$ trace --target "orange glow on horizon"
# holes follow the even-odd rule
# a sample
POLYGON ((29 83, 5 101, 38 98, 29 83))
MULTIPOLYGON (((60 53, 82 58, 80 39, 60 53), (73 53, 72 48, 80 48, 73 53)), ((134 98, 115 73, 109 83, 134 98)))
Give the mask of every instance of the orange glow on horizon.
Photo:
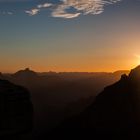
POLYGON ((116 66, 112 67, 114 66, 110 67, 100 68, 101 69, 97 68, 93 67, 93 68, 89 66, 90 67, 81 68, 77 69, 79 68, 75 69, 77 68, 68 68, 54 67, 56 66, 52 67, 47 67, 49 68, 43 67, 31 66, 19 67, 11 68, 11 70, 1 70, 2 73, 14 73, 18 71, 18 70, 22 70, 28 67, 29 68, 34 71, 37 72, 50 72, 48 71, 57 72, 113 72, 121 70, 130 70, 134 68, 140 64, 140 59, 138 64, 138 62, 135 62, 137 63, 130 65, 132 66, 126 65, 124 68, 123 66, 121 67, 122 66, 118 67, 117 66, 115 67, 116 66))

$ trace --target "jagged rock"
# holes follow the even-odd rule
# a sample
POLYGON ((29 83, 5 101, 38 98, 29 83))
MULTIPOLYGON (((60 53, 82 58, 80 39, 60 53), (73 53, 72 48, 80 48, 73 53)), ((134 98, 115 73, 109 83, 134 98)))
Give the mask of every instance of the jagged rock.
POLYGON ((30 99, 30 95, 28 91, 24 88, 20 86, 15 85, 5 80, 0 80, 0 136, 4 136, 15 135, 26 133, 31 131, 33 119, 32 120, 33 114, 33 109, 32 104, 30 99))

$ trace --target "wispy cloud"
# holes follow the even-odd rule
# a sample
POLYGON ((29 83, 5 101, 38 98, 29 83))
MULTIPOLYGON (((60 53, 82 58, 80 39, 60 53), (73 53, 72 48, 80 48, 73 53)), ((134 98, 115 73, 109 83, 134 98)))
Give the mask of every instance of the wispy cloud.
POLYGON ((13 15, 13 12, 7 12, 8 15, 13 15))
POLYGON ((47 8, 53 6, 53 4, 49 3, 43 3, 45 4, 40 4, 36 6, 37 7, 30 10, 27 10, 24 12, 32 16, 38 14, 42 8, 47 8))
POLYGON ((122 0, 60 0, 59 3, 59 4, 50 3, 46 3, 38 5, 37 6, 37 7, 30 10, 26 11, 25 12, 30 15, 35 15, 39 13, 42 8, 51 8, 52 12, 52 14, 51 12, 52 17, 69 18, 74 18, 80 16, 78 15, 82 15, 93 14, 91 15, 101 14, 104 10, 104 6, 106 5, 113 4, 122 0), (73 10, 70 9, 74 9, 74 13, 73 10))
POLYGON ((41 8, 47 8, 53 5, 54 4, 48 3, 43 4, 38 5, 36 6, 40 9, 41 8))
POLYGON ((36 8, 36 9, 27 10, 24 12, 32 16, 38 14, 38 12, 41 10, 39 9, 36 8))
POLYGON ((72 13, 66 12, 66 8, 67 9, 69 8, 67 6, 62 4, 63 5, 58 5, 56 9, 53 10, 52 15, 54 17, 68 18, 73 18, 78 17, 81 13, 80 12, 72 13))
POLYGON ((54 17, 58 17, 71 18, 79 16, 81 14, 85 15, 89 14, 93 14, 93 15, 102 13, 104 10, 104 6, 108 4, 112 4, 117 2, 121 0, 62 0, 62 3, 58 5, 56 9, 54 9, 53 13, 52 11, 52 16, 54 17), (69 8, 74 8, 76 12, 75 13, 71 13, 67 12, 67 9, 71 9, 69 8))
POLYGON ((0 12, 1 15, 13 15, 14 13, 10 11, 4 11, 0 12))

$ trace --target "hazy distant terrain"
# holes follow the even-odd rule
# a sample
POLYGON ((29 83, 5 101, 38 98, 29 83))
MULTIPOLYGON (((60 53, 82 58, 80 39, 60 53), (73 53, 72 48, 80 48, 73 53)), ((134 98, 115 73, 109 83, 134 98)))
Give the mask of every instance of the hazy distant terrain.
MULTIPOLYGON (((4 102, 1 100, 1 107, 6 107, 2 103, 6 103, 7 106, 10 103, 11 99, 17 103, 19 103, 14 109, 21 107, 24 109, 11 111, 11 105, 7 109, 11 114, 15 111, 18 113, 24 114, 23 119, 28 122, 32 123, 32 111, 31 107, 27 114, 25 110, 28 110, 27 103, 29 103, 30 108, 29 98, 25 98, 26 92, 29 95, 28 91, 25 89, 27 88, 31 94, 31 98, 34 109, 34 121, 32 137, 29 132, 29 135, 25 135, 25 137, 31 137, 35 140, 42 139, 53 139, 57 137, 59 139, 67 139, 68 137, 72 139, 75 137, 80 138, 84 138, 88 139, 92 137, 96 140, 109 139, 122 139, 120 138, 131 140, 139 138, 140 118, 139 120, 140 112, 139 110, 140 106, 139 100, 140 101, 139 95, 140 91, 139 86, 140 88, 140 66, 139 66, 129 72, 130 71, 119 71, 112 73, 104 73, 106 72, 98 73, 54 73, 56 72, 38 73, 33 71, 29 69, 21 70, 13 74, 0 74, 0 79, 6 79, 12 82, 11 84, 7 81, 1 80, 0 86, 0 90, 3 92, 2 96, 9 102, 4 102), (20 93, 22 93, 13 83, 20 85, 26 88, 21 88, 24 92, 24 96, 20 93), (14 87, 14 93, 10 87, 14 87), (7 87, 8 84, 10 88, 7 87)), ((17 116, 13 120, 18 121, 17 116)), ((9 123, 13 126, 17 123, 9 123)), ((12 117, 8 118, 12 121, 12 117)), ((28 131, 28 124, 26 128, 28 131)))
POLYGON ((48 130, 52 128, 68 117, 70 117, 79 113, 94 101, 94 97, 103 90, 103 88, 119 80, 120 76, 125 73, 128 74, 129 71, 118 71, 113 73, 99 72, 88 73, 86 72, 69 72, 57 73, 53 72, 39 73, 34 72, 27 68, 28 69, 18 71, 14 74, 1 74, 1 79, 6 79, 16 84, 21 85, 25 87, 30 91, 35 112, 35 132, 37 132, 45 130, 43 129, 48 130))
POLYGON ((106 87, 96 98, 94 102, 82 112, 78 115, 69 119, 64 122, 57 128, 53 130, 51 134, 57 135, 58 138, 62 139, 62 138, 66 139, 69 136, 71 139, 75 137, 80 139, 83 138, 90 139, 91 137, 96 140, 101 140, 105 139, 112 140, 117 140, 121 139, 128 140, 135 140, 140 139, 140 84, 140 66, 139 66, 134 69, 132 69, 129 75, 122 75, 119 81, 111 85, 106 87))

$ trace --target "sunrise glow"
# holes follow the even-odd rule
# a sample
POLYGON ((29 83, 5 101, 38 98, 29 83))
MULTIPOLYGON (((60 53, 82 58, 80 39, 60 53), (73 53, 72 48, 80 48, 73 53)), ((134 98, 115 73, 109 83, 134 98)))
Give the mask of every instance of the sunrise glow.
POLYGON ((95 3, 95 1, 80 1, 77 5, 77 1, 63 1, 60 3, 55 2, 45 3, 42 1, 34 3, 36 2, 26 0, 21 2, 14 0, 11 1, 8 0, 4 1, 0 1, 0 16, 1 20, 0 24, 1 28, 0 37, 1 37, 0 44, 0 72, 14 72, 21 68, 30 67, 37 71, 111 71, 115 71, 121 69, 129 69, 139 64, 140 62, 139 56, 140 48, 139 38, 140 34, 139 27, 140 23, 139 16, 139 1, 135 0, 115 0, 111 2, 108 0, 104 1, 100 0, 95 3))

